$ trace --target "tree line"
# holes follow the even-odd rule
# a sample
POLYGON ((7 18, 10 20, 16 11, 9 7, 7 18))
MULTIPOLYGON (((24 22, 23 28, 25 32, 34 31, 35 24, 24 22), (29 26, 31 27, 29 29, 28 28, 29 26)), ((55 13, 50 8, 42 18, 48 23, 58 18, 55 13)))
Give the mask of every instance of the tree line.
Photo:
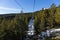
MULTIPOLYGON (((33 14, 31 13, 28 13, 24 14, 12 14, 14 15, 10 14, 8 16, 6 15, 7 16, 3 15, 2 17, 0 14, 0 40, 23 40, 23 38, 26 34, 26 32, 28 29, 28 24, 30 19, 33 14)), ((44 10, 44 8, 42 8, 42 10, 34 12, 34 24, 35 30, 37 34, 42 30, 45 30, 47 26, 50 30, 52 28, 57 28, 58 27, 59 29, 60 23, 60 6, 57 7, 55 4, 52 4, 50 8, 49 6, 49 8, 44 10)))

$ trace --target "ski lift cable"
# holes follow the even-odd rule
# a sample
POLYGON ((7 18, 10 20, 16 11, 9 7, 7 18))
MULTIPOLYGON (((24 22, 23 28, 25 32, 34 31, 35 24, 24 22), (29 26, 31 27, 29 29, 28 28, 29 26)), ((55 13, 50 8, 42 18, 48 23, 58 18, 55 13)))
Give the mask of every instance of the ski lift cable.
POLYGON ((37 0, 34 0, 33 8, 33 12, 35 9, 35 1, 37 0))
POLYGON ((33 10, 32 17, 34 17, 34 14, 33 14, 35 10, 35 4, 36 0, 33 0, 33 10))
POLYGON ((23 8, 20 3, 17 2, 17 0, 14 1, 18 4, 19 8, 20 6, 23 11, 23 8))

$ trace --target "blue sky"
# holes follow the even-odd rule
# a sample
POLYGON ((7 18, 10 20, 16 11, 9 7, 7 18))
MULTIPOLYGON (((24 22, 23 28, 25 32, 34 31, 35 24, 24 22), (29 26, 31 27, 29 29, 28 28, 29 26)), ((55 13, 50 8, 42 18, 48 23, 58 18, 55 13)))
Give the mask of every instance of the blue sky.
MULTIPOLYGON (((15 0, 0 0, 0 14, 11 13, 18 13, 22 10, 20 6, 16 4, 18 3, 15 2, 15 0)), ((60 4, 60 0, 36 0, 35 5, 35 10, 34 11, 41 10, 43 8, 49 8, 52 3, 54 3, 58 6, 60 4)), ((33 9, 34 0, 16 0, 20 5, 21 3, 22 8, 23 6, 23 11, 26 12, 33 12, 33 9)))

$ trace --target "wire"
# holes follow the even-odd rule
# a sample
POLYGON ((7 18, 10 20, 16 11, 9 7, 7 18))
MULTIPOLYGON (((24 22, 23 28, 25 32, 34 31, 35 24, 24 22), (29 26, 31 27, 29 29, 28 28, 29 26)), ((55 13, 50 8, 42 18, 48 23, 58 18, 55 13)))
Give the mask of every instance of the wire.
MULTIPOLYGON (((15 0, 15 1, 21 8, 23 11, 23 8, 20 3, 19 3, 15 0)), ((35 1, 37 0, 34 0, 33 8, 33 12, 35 9, 35 1)))
POLYGON ((33 12, 35 9, 35 1, 37 0, 34 0, 33 8, 33 12))
POLYGON ((35 1, 37 0, 34 0, 33 9, 32 17, 34 18, 34 14, 35 6, 35 1))
POLYGON ((19 3, 15 0, 15 1, 21 8, 23 11, 23 8, 20 3, 19 3))

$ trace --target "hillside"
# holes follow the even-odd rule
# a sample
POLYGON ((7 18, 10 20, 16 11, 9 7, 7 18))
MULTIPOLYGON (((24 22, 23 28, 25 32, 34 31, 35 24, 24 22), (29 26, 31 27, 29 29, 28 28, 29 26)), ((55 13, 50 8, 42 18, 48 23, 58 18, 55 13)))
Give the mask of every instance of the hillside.
POLYGON ((20 39, 21 40, 21 38, 25 36, 26 32, 28 29, 28 23, 32 16, 33 15, 34 15, 34 25, 36 33, 37 35, 41 30, 45 30, 47 26, 49 29, 54 28, 60 28, 60 6, 56 7, 57 6, 53 5, 49 8, 44 10, 45 9, 43 9, 39 11, 37 11, 32 14, 33 13, 26 13, 18 14, 20 13, 11 14, 13 13, 9 14, 0 15, 0 40, 4 40, 5 39, 6 40, 11 39, 9 40, 13 40, 16 39, 14 40, 20 39))

